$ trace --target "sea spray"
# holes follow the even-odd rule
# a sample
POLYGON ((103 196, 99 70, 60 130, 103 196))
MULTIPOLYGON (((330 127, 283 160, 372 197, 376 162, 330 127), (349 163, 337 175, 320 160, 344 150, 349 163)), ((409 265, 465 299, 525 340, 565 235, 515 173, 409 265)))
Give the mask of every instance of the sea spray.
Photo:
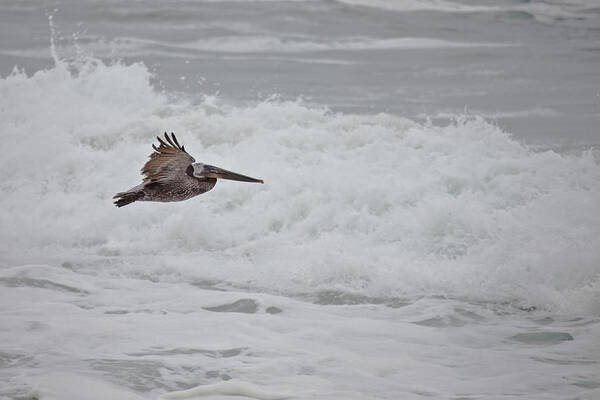
POLYGON ((169 281, 209 279, 291 295, 322 290, 336 290, 377 297, 426 296, 437 295, 597 313, 600 216, 595 210, 600 201, 600 167, 590 152, 566 155, 550 151, 533 151, 491 123, 476 117, 458 119, 443 127, 386 114, 358 115, 337 113, 298 101, 273 100, 237 107, 214 98, 198 103, 157 92, 151 84, 152 75, 143 64, 104 63, 90 58, 81 64, 39 71, 30 76, 20 70, 0 80, 0 124, 5 152, 0 162, 5 175, 1 184, 2 227, 2 256, 6 265, 28 262, 76 263, 80 271, 169 281), (179 204, 137 204, 125 210, 116 210, 109 201, 114 193, 137 182, 155 135, 172 130, 197 160, 262 176, 268 184, 260 187, 221 181, 210 194, 179 204))

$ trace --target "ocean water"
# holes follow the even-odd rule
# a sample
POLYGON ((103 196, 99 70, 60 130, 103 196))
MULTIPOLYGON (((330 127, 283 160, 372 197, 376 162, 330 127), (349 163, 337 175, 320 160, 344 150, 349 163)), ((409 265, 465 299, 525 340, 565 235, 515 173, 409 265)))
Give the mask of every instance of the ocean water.
POLYGON ((0 127, 2 134, 0 228, 0 399, 140 399, 199 398, 222 399, 600 399, 600 104, 600 5, 592 1, 214 1, 88 1, 4 2, 0 4, 0 127), (118 210, 111 203, 112 194, 136 185, 155 135, 172 130, 197 160, 264 179, 264 185, 224 181, 206 194, 182 203, 137 203, 118 210))

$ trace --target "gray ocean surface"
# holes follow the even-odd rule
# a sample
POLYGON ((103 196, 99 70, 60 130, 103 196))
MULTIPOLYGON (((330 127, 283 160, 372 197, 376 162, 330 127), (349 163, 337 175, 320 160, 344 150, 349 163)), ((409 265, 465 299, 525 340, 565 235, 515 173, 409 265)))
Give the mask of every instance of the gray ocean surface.
POLYGON ((31 71, 50 66, 48 14, 56 14, 56 43, 62 57, 86 54, 106 60, 142 61, 152 70, 159 85, 170 91, 183 91, 193 96, 213 94, 238 102, 263 100, 275 94, 285 100, 300 98, 338 110, 365 113, 387 112, 412 118, 430 118, 444 121, 458 114, 467 113, 485 116, 513 134, 533 144, 598 145, 600 134, 600 3, 596 0, 560 1, 501 0, 497 1, 378 0, 316 1, 66 1, 4 1, 0 7, 0 71, 6 75, 16 64, 31 71))
POLYGON ((0 399, 36 400, 245 399, 313 399, 593 400, 600 399, 600 2, 595 0, 236 0, 136 0, 22 0, 0 2, 0 194, 0 399), (197 160, 265 180, 263 185, 224 181, 202 196, 180 203, 136 203, 117 210, 110 200, 115 193, 137 185, 154 137, 170 130, 197 160))

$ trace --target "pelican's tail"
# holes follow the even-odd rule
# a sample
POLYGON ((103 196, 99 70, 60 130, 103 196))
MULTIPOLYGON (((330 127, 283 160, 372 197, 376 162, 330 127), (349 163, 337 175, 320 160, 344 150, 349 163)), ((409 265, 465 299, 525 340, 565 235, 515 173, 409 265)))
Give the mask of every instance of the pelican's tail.
POLYGON ((122 207, 129 204, 134 202, 144 197, 144 191, 135 188, 125 192, 120 192, 114 195, 112 199, 118 199, 113 203, 118 207, 122 207))

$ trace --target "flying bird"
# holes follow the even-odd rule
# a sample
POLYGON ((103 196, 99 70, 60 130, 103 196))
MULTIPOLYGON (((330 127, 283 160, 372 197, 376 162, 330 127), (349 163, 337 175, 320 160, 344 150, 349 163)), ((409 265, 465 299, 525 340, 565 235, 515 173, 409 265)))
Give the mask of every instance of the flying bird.
POLYGON ((250 177, 222 169, 214 166, 201 163, 195 163, 195 159, 187 153, 184 146, 180 146, 174 134, 168 135, 165 131, 163 139, 157 136, 159 146, 152 145, 154 152, 149 156, 150 158, 142 168, 141 173, 145 176, 141 184, 126 191, 117 193, 113 198, 117 207, 122 207, 136 201, 172 202, 186 200, 211 190, 216 184, 217 178, 248 182, 264 183, 263 180, 250 177))

